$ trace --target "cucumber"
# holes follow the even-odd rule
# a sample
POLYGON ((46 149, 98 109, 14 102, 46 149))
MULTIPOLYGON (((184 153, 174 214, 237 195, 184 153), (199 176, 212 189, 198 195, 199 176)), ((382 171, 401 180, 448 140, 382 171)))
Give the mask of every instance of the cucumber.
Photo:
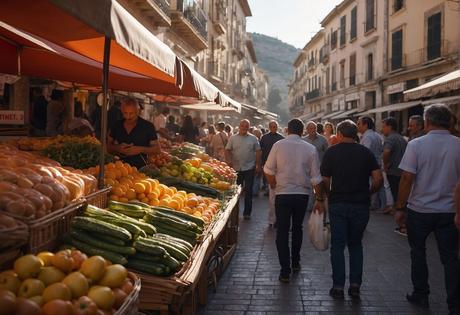
POLYGON ((97 240, 103 241, 113 245, 120 246, 125 246, 126 244, 126 242, 120 239, 115 238, 110 236, 99 233, 90 233, 91 237, 92 237, 97 240))
POLYGON ((172 232, 174 234, 168 233, 163 233, 170 235, 174 237, 179 237, 176 235, 182 235, 188 237, 188 238, 196 240, 200 234, 198 234, 192 231, 182 229, 164 222, 160 222, 156 221, 154 224, 158 231, 158 228, 162 228, 163 230, 167 230, 172 232))
POLYGON ((107 218, 105 221, 107 222, 126 229, 127 230, 132 234, 134 238, 141 236, 145 237, 147 235, 144 230, 143 230, 136 225, 130 222, 128 222, 122 219, 114 219, 116 218, 111 219, 107 218))
POLYGON ((161 263, 162 263, 170 268, 172 272, 177 272, 182 265, 179 261, 172 257, 172 256, 168 254, 164 257, 162 258, 161 263))
POLYGON ((193 228, 194 231, 202 233, 201 232, 203 231, 202 227, 201 227, 192 221, 180 217, 175 215, 166 213, 159 211, 155 211, 155 212, 148 215, 151 215, 162 218, 167 218, 179 223, 180 224, 184 224, 189 226, 193 228))
POLYGON ((129 203, 124 203, 111 200, 110 200, 108 205, 109 209, 114 210, 125 210, 140 211, 144 211, 142 206, 141 208, 141 206, 129 203))
POLYGON ((177 211, 173 209, 165 207, 153 207, 153 210, 159 211, 166 214, 171 214, 193 222, 199 226, 203 228, 205 224, 205 222, 200 218, 194 216, 187 213, 177 211))
POLYGON ((138 219, 143 218, 146 212, 145 210, 135 210, 123 209, 117 210, 111 209, 109 210, 113 211, 118 214, 123 214, 131 218, 138 219))
POLYGON ((116 213, 109 211, 103 210, 115 216, 114 218, 121 219, 125 221, 135 225, 142 229, 148 235, 152 235, 156 233, 156 231, 154 226, 146 222, 140 221, 140 219, 130 217, 121 213, 116 213))
POLYGON ((188 256, 190 256, 190 254, 191 250, 187 247, 177 242, 172 241, 174 240, 169 240, 165 238, 151 237, 147 239, 149 239, 168 244, 171 246, 173 246, 188 256))
POLYGON ((136 252, 135 248, 126 246, 119 246, 115 245, 95 239, 91 236, 85 233, 85 231, 73 229, 71 229, 70 234, 72 238, 85 243, 91 246, 97 247, 98 248, 107 250, 124 255, 134 255, 136 252))
POLYGON ((158 240, 141 238, 140 240, 150 245, 155 245, 163 248, 173 257, 179 260, 180 261, 184 262, 188 260, 189 256, 182 252, 179 248, 158 240))
POLYGON ((146 210, 151 210, 151 206, 147 204, 136 200, 131 200, 133 201, 129 201, 129 204, 132 204, 137 205, 141 207, 146 210))
POLYGON ((71 226, 91 232, 96 232, 101 234, 105 234, 123 240, 127 241, 132 239, 131 233, 127 230, 121 227, 116 226, 116 225, 99 220, 93 218, 77 216, 73 218, 71 222, 71 226))
POLYGON ((144 260, 131 258, 128 262, 127 264, 128 268, 129 268, 142 272, 157 276, 164 276, 168 275, 167 270, 165 265, 158 263, 152 263, 154 262, 144 260))
POLYGON ((128 261, 125 257, 117 253, 115 253, 111 251, 98 248, 92 246, 83 242, 79 241, 75 239, 72 239, 72 245, 83 252, 91 256, 95 256, 99 255, 113 263, 116 264, 126 265, 128 261))
MULTIPOLYGON (((160 262, 168 255, 162 256, 157 256, 151 255, 141 252, 138 251, 132 258, 145 260, 149 262, 160 262)), ((131 260, 131 257, 130 258, 131 260)))
POLYGON ((186 247, 191 251, 193 250, 193 246, 190 243, 179 238, 178 238, 165 234, 157 233, 159 234, 155 234, 154 237, 164 239, 171 240, 171 241, 179 243, 186 247))
POLYGON ((174 227, 181 230, 186 230, 194 232, 199 232, 198 227, 195 223, 188 221, 183 220, 181 221, 175 219, 171 217, 161 216, 149 213, 147 213, 144 219, 148 222, 149 222, 155 225, 155 223, 163 223, 169 226, 174 227))
POLYGON ((165 248, 161 246, 156 245, 147 243, 143 241, 142 242, 142 238, 137 240, 132 244, 137 251, 145 253, 150 255, 157 256, 163 256, 167 253, 165 248))

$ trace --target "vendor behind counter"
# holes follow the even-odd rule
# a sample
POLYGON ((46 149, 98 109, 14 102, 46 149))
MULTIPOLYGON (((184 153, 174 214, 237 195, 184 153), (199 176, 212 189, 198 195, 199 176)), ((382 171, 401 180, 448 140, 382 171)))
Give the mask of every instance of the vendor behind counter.
POLYGON ((138 168, 145 166, 149 154, 155 154, 160 152, 160 148, 156 131, 154 125, 150 122, 144 119, 139 116, 140 110, 140 106, 136 99, 127 97, 121 101, 121 111, 123 115, 123 119, 115 122, 109 132, 108 143, 108 152, 120 156, 123 161, 138 168))

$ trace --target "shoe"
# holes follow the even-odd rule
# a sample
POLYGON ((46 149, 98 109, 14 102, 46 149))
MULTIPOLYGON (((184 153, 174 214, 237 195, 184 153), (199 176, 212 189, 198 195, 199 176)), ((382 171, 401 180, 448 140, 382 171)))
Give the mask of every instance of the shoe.
POLYGON ((423 309, 428 309, 429 307, 429 301, 428 296, 423 296, 417 295, 413 293, 414 294, 406 294, 406 299, 412 304, 420 307, 423 309))
POLYGON ((299 262, 295 263, 292 263, 292 271, 295 272, 299 272, 301 270, 301 266, 299 262))
POLYGON ((243 215, 244 220, 250 220, 250 215, 243 215))
POLYGON ((360 287, 358 286, 353 285, 349 287, 348 291, 348 295, 354 300, 360 300, 360 287))
POLYGON ((334 288, 334 287, 330 289, 329 294, 329 295, 335 299, 344 299, 344 290, 339 288, 334 288))
POLYGON ((290 279, 290 273, 280 272, 279 279, 279 281, 285 283, 289 283, 290 279))
POLYGON ((406 228, 402 227, 396 227, 394 230, 394 232, 400 235, 405 236, 407 237, 407 233, 406 228))

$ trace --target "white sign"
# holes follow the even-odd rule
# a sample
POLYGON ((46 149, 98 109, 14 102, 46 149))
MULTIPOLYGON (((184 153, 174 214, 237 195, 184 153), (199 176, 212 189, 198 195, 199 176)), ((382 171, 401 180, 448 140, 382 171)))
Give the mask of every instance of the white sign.
POLYGON ((359 95, 356 91, 355 93, 348 94, 345 96, 345 100, 346 102, 353 101, 359 99, 359 95))
POLYGON ((16 111, 4 110, 0 110, 0 125, 23 125, 24 123, 24 111, 16 111))
POLYGON ((332 111, 337 111, 339 108, 339 103, 337 98, 333 100, 332 105, 332 111))
POLYGON ((387 88, 387 94, 392 94, 402 92, 405 90, 405 82, 401 82, 396 84, 390 85, 387 88))

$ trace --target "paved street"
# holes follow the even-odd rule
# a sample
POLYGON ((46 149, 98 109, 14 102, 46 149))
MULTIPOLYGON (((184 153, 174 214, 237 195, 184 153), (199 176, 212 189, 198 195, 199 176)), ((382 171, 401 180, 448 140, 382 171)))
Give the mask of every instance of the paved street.
MULTIPOLYGON (((315 314, 324 312, 358 314, 418 314, 419 310, 411 306, 405 299, 405 293, 411 290, 409 250, 406 238, 393 232, 392 217, 373 213, 364 238, 365 250, 365 269, 362 290, 362 302, 353 304, 348 297, 342 302, 332 300, 328 294, 331 284, 331 271, 328 253, 314 250, 305 232, 302 253, 302 271, 292 277, 290 284, 281 284, 278 280, 279 267, 275 244, 275 230, 269 230, 267 222, 267 197, 260 196, 254 199, 254 212, 250 221, 241 221, 238 248, 232 261, 220 281, 215 293, 211 293, 207 307, 200 310, 201 315, 220 314, 315 314)), ((446 314, 445 293, 441 266, 433 237, 430 237, 428 244, 431 292, 430 299, 431 311, 425 314, 446 314)))

